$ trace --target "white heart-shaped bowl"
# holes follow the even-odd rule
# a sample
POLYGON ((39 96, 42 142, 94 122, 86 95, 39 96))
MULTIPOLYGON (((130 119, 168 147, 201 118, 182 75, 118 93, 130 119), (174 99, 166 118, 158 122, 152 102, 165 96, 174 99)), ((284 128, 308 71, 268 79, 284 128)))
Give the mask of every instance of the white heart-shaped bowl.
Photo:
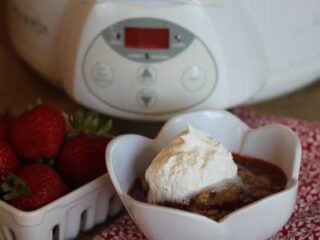
POLYGON ((274 124, 256 129, 251 129, 237 117, 226 111, 199 111, 178 116, 168 121, 154 140, 138 135, 123 135, 116 138, 110 143, 106 152, 107 166, 112 181, 118 194, 131 217, 145 235, 151 240, 188 240, 203 239, 226 240, 259 240, 266 239, 276 233, 287 221, 293 212, 298 188, 298 177, 301 159, 301 146, 298 138, 293 131, 286 127, 278 124, 274 124), (286 188, 282 191, 260 200, 233 212, 217 222, 203 216, 175 209, 143 203, 132 198, 127 193, 136 178, 144 172, 157 153, 174 138, 177 134, 186 129, 187 123, 199 129, 208 133, 226 146, 228 150, 234 152, 268 161, 280 167, 287 174, 288 182, 286 188))

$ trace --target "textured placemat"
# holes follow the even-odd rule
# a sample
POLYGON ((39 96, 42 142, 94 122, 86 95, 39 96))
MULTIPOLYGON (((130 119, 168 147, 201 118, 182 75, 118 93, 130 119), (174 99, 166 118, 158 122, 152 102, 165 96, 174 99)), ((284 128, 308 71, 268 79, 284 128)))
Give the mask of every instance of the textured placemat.
MULTIPOLYGON (((302 143, 302 162, 300 172, 298 197, 294 212, 287 224, 274 236, 269 240, 299 240, 297 239, 320 240, 320 122, 308 122, 295 119, 261 115, 255 113, 242 108, 239 108, 232 111, 253 128, 257 128, 270 123, 280 123, 287 126, 297 133, 302 143)), ((92 239, 97 240, 123 240, 127 239, 134 240, 146 240, 146 238, 139 230, 127 214, 121 216, 118 220, 109 226, 99 234, 92 239)))

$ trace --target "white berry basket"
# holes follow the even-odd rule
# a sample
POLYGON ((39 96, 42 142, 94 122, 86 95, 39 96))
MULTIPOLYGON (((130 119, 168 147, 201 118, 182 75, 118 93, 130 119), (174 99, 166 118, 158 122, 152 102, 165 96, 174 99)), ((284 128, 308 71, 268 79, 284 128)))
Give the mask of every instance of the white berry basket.
POLYGON ((120 211, 122 206, 116 194, 108 174, 104 175, 75 190, 37 210, 33 211, 22 211, 12 206, 5 202, 0 200, 0 240, 55 240, 74 239, 81 231, 86 232, 96 225, 105 222, 108 217, 114 215, 120 211))

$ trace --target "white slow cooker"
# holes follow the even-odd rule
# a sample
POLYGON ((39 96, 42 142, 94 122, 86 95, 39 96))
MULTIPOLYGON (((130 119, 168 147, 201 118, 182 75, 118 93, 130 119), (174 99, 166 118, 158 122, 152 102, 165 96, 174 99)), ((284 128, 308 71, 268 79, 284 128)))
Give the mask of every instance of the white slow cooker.
POLYGON ((7 5, 10 34, 15 48, 26 61, 52 83, 61 87, 74 99, 87 107, 118 117, 142 120, 164 120, 175 114, 187 111, 212 108, 227 108, 248 102, 264 100, 294 90, 315 80, 320 76, 320 0, 267 0, 263 1, 249 0, 53 0, 8 0, 7 5))

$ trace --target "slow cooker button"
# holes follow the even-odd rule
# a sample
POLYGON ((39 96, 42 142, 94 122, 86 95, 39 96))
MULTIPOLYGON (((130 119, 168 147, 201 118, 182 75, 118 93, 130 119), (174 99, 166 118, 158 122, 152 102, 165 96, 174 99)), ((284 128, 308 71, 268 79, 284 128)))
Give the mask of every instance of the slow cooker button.
POLYGON ((140 85, 148 86, 152 84, 156 81, 156 71, 152 68, 148 66, 149 67, 143 67, 138 70, 138 81, 142 84, 140 85))
POLYGON ((149 108, 153 106, 154 106, 155 103, 157 98, 156 93, 151 89, 142 89, 142 90, 138 92, 138 101, 141 106, 145 108, 149 108))
POLYGON ((189 91, 197 91, 201 89, 205 84, 206 80, 205 74, 203 70, 197 66, 192 66, 192 67, 186 70, 183 74, 182 79, 182 83, 183 87, 189 91))
POLYGON ((96 63, 98 64, 94 65, 92 72, 92 76, 93 80, 98 86, 103 87, 109 87, 112 83, 114 79, 113 77, 113 73, 111 69, 107 64, 103 63, 96 63))

